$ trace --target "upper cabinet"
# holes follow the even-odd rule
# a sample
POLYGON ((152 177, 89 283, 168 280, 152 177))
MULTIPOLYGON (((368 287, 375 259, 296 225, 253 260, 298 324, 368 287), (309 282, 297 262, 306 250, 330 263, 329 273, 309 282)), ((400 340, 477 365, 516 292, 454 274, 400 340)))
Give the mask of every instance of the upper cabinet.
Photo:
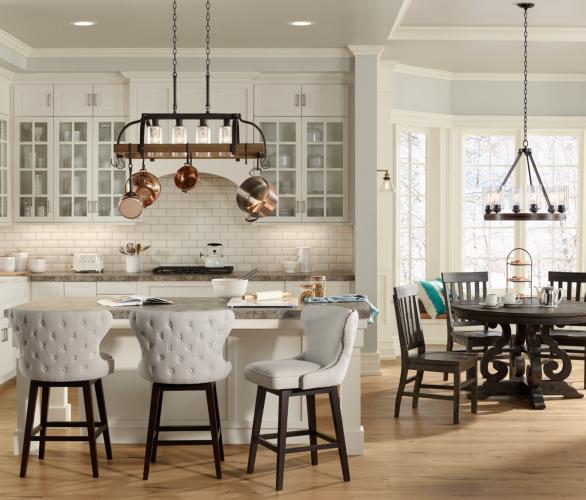
POLYGON ((9 222, 9 204, 8 200, 10 191, 9 186, 8 151, 9 142, 8 137, 8 121, 6 116, 0 115, 0 222, 9 222))
POLYGON ((128 112, 127 93, 127 84, 97 84, 73 83, 71 84, 15 84, 14 89, 14 115, 21 117, 40 117, 45 116, 68 117, 116 116, 127 116, 128 112))
POLYGON ((14 116, 41 117, 48 117, 53 116, 54 112, 53 84, 16 84, 14 87, 14 116))
POLYGON ((347 84, 291 84, 269 83, 255 83, 254 101, 255 116, 301 116, 342 117, 347 116, 349 107, 348 102, 349 93, 347 84))

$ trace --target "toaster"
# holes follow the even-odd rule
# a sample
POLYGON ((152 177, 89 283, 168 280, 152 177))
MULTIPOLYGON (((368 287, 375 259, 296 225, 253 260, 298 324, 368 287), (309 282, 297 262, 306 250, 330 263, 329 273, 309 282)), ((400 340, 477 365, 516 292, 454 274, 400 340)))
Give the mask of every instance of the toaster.
POLYGON ((104 266, 104 260, 103 256, 96 253, 73 253, 73 272, 103 272, 104 266))

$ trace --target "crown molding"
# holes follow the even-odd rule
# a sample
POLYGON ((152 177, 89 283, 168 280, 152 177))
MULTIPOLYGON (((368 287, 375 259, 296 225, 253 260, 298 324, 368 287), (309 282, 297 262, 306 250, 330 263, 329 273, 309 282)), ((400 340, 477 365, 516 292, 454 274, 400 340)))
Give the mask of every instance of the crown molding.
POLYGON ((354 56, 373 55, 379 58, 385 46, 371 45, 348 45, 348 49, 354 56))
POLYGON ((449 114, 434 113, 395 109, 391 109, 390 118, 391 123, 400 126, 423 127, 427 127, 450 128, 454 126, 454 116, 449 114))
POLYGON ((12 35, 3 30, 0 30, 0 44, 5 46, 26 57, 29 57, 33 49, 31 47, 12 35))
MULTIPOLYGON (((29 57, 38 58, 77 58, 81 57, 100 58, 171 58, 171 48, 45 48, 32 49, 29 57)), ((212 57, 237 58, 260 58, 344 58, 351 57, 349 50, 345 48, 213 48, 211 52, 212 57)), ((178 57, 189 58, 205 58, 205 48, 179 48, 178 57)))
POLYGON ((393 24, 389 33, 386 39, 391 39, 393 35, 400 27, 408 10, 411 6, 412 0, 403 0, 400 7, 394 20, 393 24))
MULTIPOLYGON (((389 40, 467 41, 522 41, 522 27, 490 27, 436 26, 400 26, 389 34, 389 40)), ((563 27, 531 27, 531 41, 566 42, 586 42, 586 28, 563 27)))
MULTIPOLYGON (((402 64, 398 63, 395 67, 394 71, 399 73, 422 77, 453 81, 505 81, 521 82, 523 79, 523 73, 458 73, 402 64)), ((586 74, 548 73, 529 74, 528 81, 539 82, 586 82, 586 74)))

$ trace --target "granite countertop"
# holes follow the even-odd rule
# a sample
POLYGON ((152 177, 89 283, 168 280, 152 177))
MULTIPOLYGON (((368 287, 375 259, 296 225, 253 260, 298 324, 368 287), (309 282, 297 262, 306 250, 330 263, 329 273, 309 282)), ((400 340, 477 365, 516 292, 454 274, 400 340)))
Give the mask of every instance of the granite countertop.
MULTIPOLYGON (((138 273, 128 273, 121 271, 108 271, 100 273, 95 272, 85 273, 76 273, 71 271, 61 272, 30 273, 29 277, 30 281, 41 282, 124 282, 147 281, 210 281, 215 278, 238 278, 247 273, 241 272, 235 272, 229 275, 223 274, 154 274, 149 271, 138 273)), ((264 272, 259 272, 252 277, 250 281, 309 281, 311 276, 320 275, 326 276, 326 281, 354 281, 354 274, 350 272, 328 272, 316 271, 311 273, 294 273, 290 274, 279 272, 272 273, 264 272)))
MULTIPOLYGON (((132 311, 143 309, 169 311, 203 310, 226 309, 226 301, 221 299, 201 298, 172 298, 173 304, 167 305, 135 306, 110 308, 98 305, 95 298, 53 298, 37 300, 13 308, 23 310, 48 310, 55 311, 61 310, 65 311, 80 310, 98 310, 103 309, 110 310, 115 319, 127 319, 132 311)), ((296 308, 233 308, 236 319, 267 320, 300 319, 301 309, 296 308)), ((357 310, 360 319, 369 319, 370 311, 368 305, 363 302, 349 302, 347 303, 340 303, 330 306, 339 306, 357 310)), ((305 305, 305 307, 312 307, 312 305, 305 305)))

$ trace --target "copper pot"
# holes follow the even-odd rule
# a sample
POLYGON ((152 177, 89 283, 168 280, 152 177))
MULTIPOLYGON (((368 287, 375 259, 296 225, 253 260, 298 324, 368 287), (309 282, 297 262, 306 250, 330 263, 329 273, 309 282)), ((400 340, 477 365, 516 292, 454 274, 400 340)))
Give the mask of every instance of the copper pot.
POLYGON ((120 214, 124 217, 128 219, 134 219, 141 215, 144 207, 142 202, 139 197, 139 195, 134 192, 126 192, 121 198, 118 205, 118 209, 120 214))
POLYGON ((198 171, 191 163, 187 163, 177 170, 174 177, 174 180, 176 187, 185 193, 189 191, 195 187, 198 181, 199 175, 198 171))
POLYGON ((272 213, 276 208, 278 201, 278 196, 275 190, 263 176, 252 176, 245 180, 240 186, 237 191, 236 199, 238 207, 245 212, 249 214, 246 218, 247 221, 253 222, 272 213))
MULTIPOLYGON (((151 205, 159 198, 161 191, 161 185, 159 179, 153 174, 145 170, 141 170, 132 175, 132 192, 136 193, 145 208, 151 205)), ((126 191, 129 191, 129 186, 127 181, 126 186, 126 191)))

